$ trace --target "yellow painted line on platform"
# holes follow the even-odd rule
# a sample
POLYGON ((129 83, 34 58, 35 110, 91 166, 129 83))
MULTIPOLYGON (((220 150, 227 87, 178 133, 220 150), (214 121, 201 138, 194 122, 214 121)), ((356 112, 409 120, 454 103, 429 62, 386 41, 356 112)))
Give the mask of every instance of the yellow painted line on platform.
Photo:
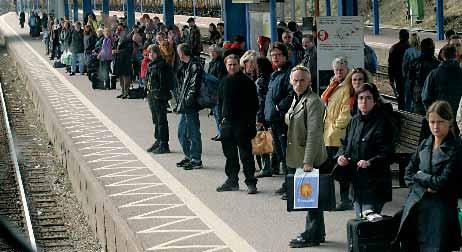
POLYGON ((117 138, 142 162, 165 184, 208 226, 212 229, 219 238, 231 249, 238 252, 252 252, 256 251, 253 247, 222 220, 210 209, 173 176, 160 164, 142 148, 138 145, 122 130, 103 113, 89 100, 70 82, 58 71, 54 68, 5 21, 6 15, 16 15, 13 13, 2 15, 0 20, 2 24, 0 29, 8 28, 12 34, 20 39, 30 51, 40 59, 41 63, 45 64, 55 76, 61 80, 74 94, 96 117, 100 119, 105 126, 110 129, 117 138))

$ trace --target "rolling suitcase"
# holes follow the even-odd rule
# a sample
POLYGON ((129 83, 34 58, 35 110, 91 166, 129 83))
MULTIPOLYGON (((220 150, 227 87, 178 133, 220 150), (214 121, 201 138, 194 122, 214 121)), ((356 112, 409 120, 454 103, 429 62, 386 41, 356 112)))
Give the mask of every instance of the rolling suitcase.
POLYGON ((399 220, 390 216, 382 216, 383 218, 381 221, 373 222, 361 219, 352 219, 347 222, 347 226, 348 252, 399 252, 399 248, 391 244, 397 233, 399 226, 399 220))

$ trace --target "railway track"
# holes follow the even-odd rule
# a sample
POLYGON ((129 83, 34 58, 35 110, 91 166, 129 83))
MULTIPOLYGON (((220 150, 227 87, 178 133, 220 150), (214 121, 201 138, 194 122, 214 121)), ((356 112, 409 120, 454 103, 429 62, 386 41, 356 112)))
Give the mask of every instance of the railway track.
MULTIPOLYGON (((0 193, 0 216, 8 220, 22 232, 28 234, 28 239, 34 248, 37 243, 38 251, 57 251, 70 250, 72 246, 62 213, 48 179, 45 162, 46 158, 42 156, 43 146, 38 146, 36 136, 30 134, 30 127, 27 123, 24 112, 25 104, 21 103, 21 99, 17 99, 13 94, 14 85, 4 85, 0 75, 0 86, 2 90, 0 100, 1 106, 5 108, 7 112, 2 109, 1 114, 0 139, 0 182, 2 186, 0 193), (7 118, 10 126, 6 124, 4 118, 7 118), (12 129, 9 137, 8 128, 12 129), (13 142, 8 141, 13 138, 13 142)), ((0 251, 13 251, 9 240, 1 239, 0 244, 0 251)))

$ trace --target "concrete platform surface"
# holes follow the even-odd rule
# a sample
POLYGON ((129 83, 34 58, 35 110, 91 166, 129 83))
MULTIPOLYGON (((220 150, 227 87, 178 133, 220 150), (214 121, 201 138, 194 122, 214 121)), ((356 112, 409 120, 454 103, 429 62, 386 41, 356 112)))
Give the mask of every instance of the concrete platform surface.
MULTIPOLYGON (((22 77, 28 82, 28 86, 40 115, 46 126, 55 148, 66 166, 73 181, 73 185, 97 235, 109 251, 235 251, 243 252, 260 251, 302 251, 302 249, 289 249, 288 242, 304 229, 305 212, 287 213, 285 205, 274 192, 281 184, 282 176, 260 179, 258 184, 259 194, 247 195, 241 174, 241 191, 218 194, 214 189, 225 180, 223 155, 220 144, 209 140, 215 133, 214 120, 203 111, 200 115, 203 146, 203 160, 205 167, 199 170, 185 171, 174 166, 183 157, 177 137, 178 114, 169 114, 171 154, 155 156, 143 151, 153 143, 153 129, 147 101, 141 100, 122 100, 114 98, 120 90, 93 90, 86 76, 68 76, 63 69, 54 69, 44 53, 42 42, 29 37, 27 28, 19 28, 15 12, 0 16, 0 30, 6 37, 9 51, 14 57, 22 77)), ((346 251, 346 221, 354 216, 353 211, 325 213, 327 242, 308 251, 346 251)), ((394 201, 385 205, 384 214, 392 214, 400 208, 407 193, 407 189, 395 189, 394 201)))

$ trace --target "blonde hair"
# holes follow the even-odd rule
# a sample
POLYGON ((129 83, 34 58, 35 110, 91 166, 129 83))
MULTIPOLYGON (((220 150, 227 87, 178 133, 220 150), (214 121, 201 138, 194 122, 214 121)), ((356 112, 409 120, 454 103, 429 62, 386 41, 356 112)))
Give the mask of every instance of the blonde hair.
POLYGON ((412 33, 409 40, 410 47, 414 48, 418 50, 420 50, 420 38, 418 34, 416 33, 412 33))
POLYGON ((240 66, 241 68, 245 68, 245 63, 249 62, 247 61, 252 61, 256 66, 256 61, 257 55, 256 51, 252 50, 249 50, 244 53, 244 54, 240 59, 240 66))
POLYGON ((173 46, 167 41, 163 41, 160 43, 159 50, 160 48, 160 53, 163 59, 171 66, 173 66, 175 61, 175 52, 173 46))

